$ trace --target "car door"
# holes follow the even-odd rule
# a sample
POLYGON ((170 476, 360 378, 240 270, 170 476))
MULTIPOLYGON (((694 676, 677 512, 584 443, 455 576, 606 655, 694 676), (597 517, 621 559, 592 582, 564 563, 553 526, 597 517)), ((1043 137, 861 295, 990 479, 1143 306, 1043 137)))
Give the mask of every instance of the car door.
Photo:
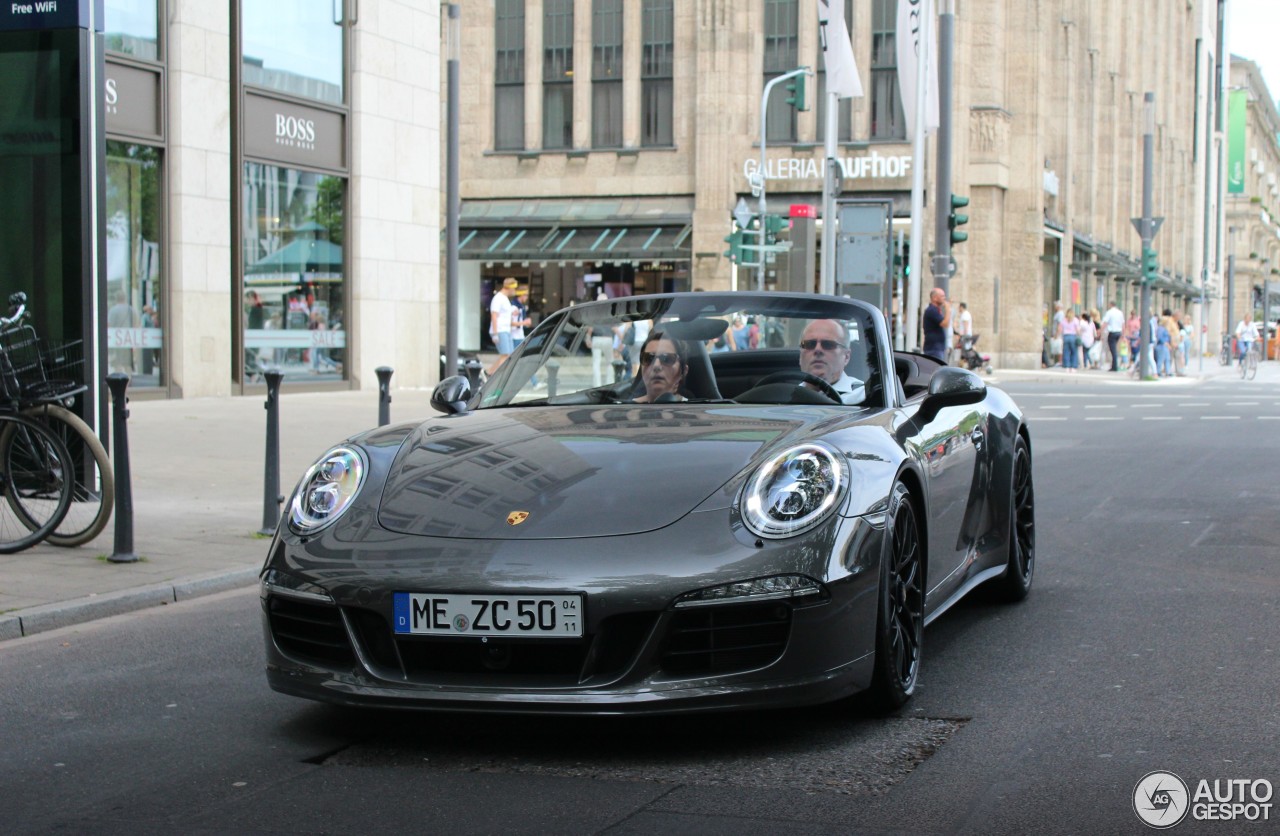
POLYGON ((928 484, 928 602, 945 601, 967 575, 966 569, 973 556, 975 527, 967 523, 974 497, 973 487, 978 474, 979 452, 985 444, 985 410, 983 404, 942 407, 911 439, 919 453, 928 484))

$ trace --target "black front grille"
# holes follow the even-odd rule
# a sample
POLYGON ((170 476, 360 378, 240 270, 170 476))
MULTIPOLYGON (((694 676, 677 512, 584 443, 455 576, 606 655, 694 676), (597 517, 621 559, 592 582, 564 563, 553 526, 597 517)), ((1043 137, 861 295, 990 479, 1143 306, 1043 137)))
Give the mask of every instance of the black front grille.
POLYGON ((366 655, 378 666, 398 672, 412 680, 439 682, 441 677, 479 684, 494 684, 506 678, 542 679, 546 685, 564 687, 592 679, 616 677, 626 670, 651 632, 657 617, 654 613, 621 614, 604 619, 595 633, 579 639, 493 639, 483 642, 475 638, 397 635, 393 632, 386 618, 378 612, 359 608, 346 608, 366 655))
POLYGON ((787 645, 791 622, 791 608, 787 604, 769 602, 753 604, 729 604, 683 609, 675 613, 668 627, 659 665, 665 673, 685 675, 719 674, 763 667, 778 659, 787 645))
POLYGON ((277 595, 270 595, 267 602, 269 622, 275 642, 283 652, 301 661, 314 662, 326 667, 350 667, 354 662, 354 655, 337 606, 308 602, 277 595))

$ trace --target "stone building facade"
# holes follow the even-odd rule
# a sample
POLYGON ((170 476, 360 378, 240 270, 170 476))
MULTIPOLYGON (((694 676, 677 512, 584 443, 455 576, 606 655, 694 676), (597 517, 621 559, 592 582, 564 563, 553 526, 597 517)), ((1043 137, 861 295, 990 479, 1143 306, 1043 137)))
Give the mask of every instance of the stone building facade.
MULTIPOLYGON (((810 65, 809 100, 817 100, 823 85, 816 1, 804 0, 494 0, 462 6, 461 220, 462 346, 483 346, 483 306, 497 280, 511 275, 529 283, 535 307, 551 310, 605 288, 611 294, 750 286, 723 254, 739 200, 755 205, 749 178, 760 158, 760 96, 765 80, 794 66, 810 65)), ((1130 219, 1141 213, 1143 94, 1155 93, 1155 214, 1166 219, 1155 244, 1161 265, 1155 304, 1192 310, 1202 281, 1218 287, 1220 210, 1215 195, 1220 137, 1207 122, 1214 100, 1218 0, 1141 4, 1120 0, 1040 0, 1024 3, 959 2, 955 2, 953 193, 970 196, 968 241, 955 246, 951 298, 967 302, 986 347, 1004 367, 1039 366, 1045 313, 1056 298, 1087 311, 1118 299, 1125 308, 1135 305, 1140 244, 1130 219)), ((915 160, 902 120, 894 57, 895 0, 835 3, 843 6, 866 96, 841 105, 842 196, 892 200, 896 229, 908 229, 912 167, 924 165, 927 193, 932 193, 937 154, 930 140, 924 160, 915 160)), ((773 212, 801 203, 821 207, 823 143, 820 108, 793 114, 779 90, 768 114, 766 197, 773 212)), ((935 207, 927 203, 923 250, 925 294, 935 207)), ((787 287, 781 262, 769 283, 787 287)))

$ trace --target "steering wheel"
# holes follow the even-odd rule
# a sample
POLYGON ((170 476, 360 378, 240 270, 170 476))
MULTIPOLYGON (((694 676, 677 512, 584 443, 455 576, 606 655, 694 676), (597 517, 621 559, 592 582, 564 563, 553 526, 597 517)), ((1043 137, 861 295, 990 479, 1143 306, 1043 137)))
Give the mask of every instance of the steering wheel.
POLYGON ((769 374, 757 381, 752 388, 756 388, 771 383, 794 381, 798 383, 809 383, 816 387, 821 394, 829 398, 836 403, 844 403, 841 395, 824 379, 800 369, 783 369, 769 374))

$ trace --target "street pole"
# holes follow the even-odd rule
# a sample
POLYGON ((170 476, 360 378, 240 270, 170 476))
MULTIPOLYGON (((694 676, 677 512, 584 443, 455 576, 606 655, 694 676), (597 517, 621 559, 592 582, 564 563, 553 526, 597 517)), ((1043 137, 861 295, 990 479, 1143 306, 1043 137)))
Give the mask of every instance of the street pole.
MULTIPOLYGON (((760 226, 757 244, 763 247, 765 240, 765 219, 767 208, 766 194, 767 176, 767 142, 766 133, 768 100, 772 89, 775 85, 799 75, 808 73, 809 67, 801 67, 774 78, 765 84, 762 94, 760 108, 760 163, 759 167, 760 181, 760 191, 758 207, 760 226)), ((764 291, 767 260, 765 250, 757 250, 759 260, 757 282, 757 290, 764 291)), ((826 229, 827 219, 824 217, 824 240, 826 237, 826 229)))
POLYGON ((447 227, 446 280, 446 358, 444 376, 449 377, 458 374, 458 342, 460 294, 459 287, 459 216, 460 212, 459 179, 459 100, 460 6, 456 2, 447 5, 448 31, 447 84, 448 88, 447 119, 446 222, 447 227))
POLYGON ((837 223, 835 207, 835 196, 841 173, 840 164, 836 157, 839 105, 838 93, 828 93, 826 105, 824 186, 822 215, 823 227, 821 247, 820 292, 824 294, 835 294, 834 263, 833 257, 837 223))
POLYGON ((952 80, 954 33, 954 0, 943 0, 943 9, 939 15, 938 64, 938 84, 939 126, 937 132, 937 170, 935 180, 935 253, 932 270, 935 286, 940 288, 949 295, 949 281, 951 273, 951 232, 949 224, 952 193, 952 112, 953 99, 952 80))
POLYGON ((1229 245, 1227 275, 1227 306, 1223 336, 1223 341, 1229 341, 1232 327, 1232 322, 1234 315, 1234 281, 1235 263, 1234 234, 1237 228, 1229 225, 1228 229, 1229 237, 1229 245))
POLYGON ((911 207, 911 239, 909 276, 907 292, 909 299, 899 301, 906 306, 905 339, 907 351, 915 351, 919 348, 918 332, 921 303, 920 271, 924 246, 923 198, 924 182, 926 100, 927 90, 927 53, 932 14, 926 13, 921 16, 916 55, 917 67, 913 130, 914 129, 912 158, 913 176, 911 207))
MULTIPOLYGON (((1131 220, 1141 237, 1144 260, 1146 252, 1151 249, 1154 238, 1163 220, 1152 216, 1153 206, 1153 154, 1155 119, 1154 92, 1145 92, 1144 97, 1143 179, 1142 217, 1131 220)), ((1151 345, 1152 334, 1150 321, 1151 315, 1151 290, 1152 278, 1147 275, 1144 268, 1141 288, 1139 357, 1139 379, 1151 379, 1148 370, 1148 349, 1151 345)))

